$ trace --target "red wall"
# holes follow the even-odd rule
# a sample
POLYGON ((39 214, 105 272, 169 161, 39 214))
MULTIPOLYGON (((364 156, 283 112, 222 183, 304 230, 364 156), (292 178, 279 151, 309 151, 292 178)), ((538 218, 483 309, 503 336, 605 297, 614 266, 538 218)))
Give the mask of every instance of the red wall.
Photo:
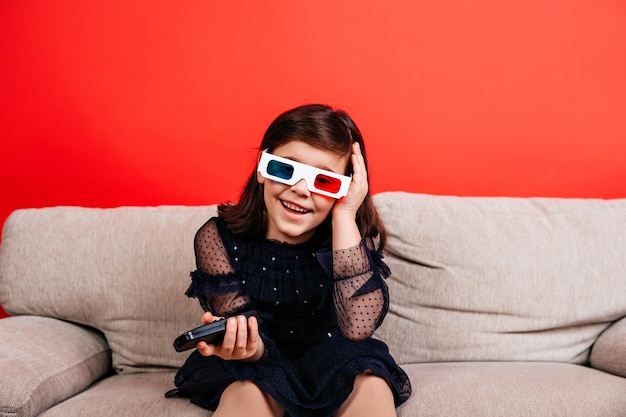
POLYGON ((237 196, 265 127, 279 112, 305 102, 326 102, 350 111, 363 131, 370 155, 374 192, 397 190, 442 194, 626 198, 626 3, 622 0, 449 0, 337 2, 333 0, 312 2, 122 1, 21 0, 0 2, 0 224, 15 208, 60 205, 100 206, 216 203, 237 196))

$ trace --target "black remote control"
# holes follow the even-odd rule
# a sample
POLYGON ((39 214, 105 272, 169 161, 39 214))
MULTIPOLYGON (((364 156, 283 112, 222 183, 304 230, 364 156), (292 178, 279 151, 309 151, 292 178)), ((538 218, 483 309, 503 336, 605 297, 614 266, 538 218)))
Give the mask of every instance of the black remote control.
MULTIPOLYGON (((214 344, 221 341, 225 333, 227 317, 225 317, 208 324, 195 328, 182 334, 176 338, 173 345, 177 352, 182 352, 196 347, 198 342, 203 341, 210 344, 214 344)), ((248 311, 248 312, 237 314, 236 316, 242 315, 248 318, 252 316, 256 317, 260 324, 261 320, 256 311, 248 311)))

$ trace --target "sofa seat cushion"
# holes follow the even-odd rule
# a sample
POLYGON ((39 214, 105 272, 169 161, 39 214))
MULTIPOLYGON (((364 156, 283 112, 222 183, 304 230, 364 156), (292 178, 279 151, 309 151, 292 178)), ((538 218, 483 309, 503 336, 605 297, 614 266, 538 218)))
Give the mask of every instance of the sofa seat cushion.
POLYGON ((591 416, 614 417, 623 417, 626 409, 626 379, 580 365, 556 363, 520 362, 459 362, 406 365, 404 368, 410 376, 414 390, 411 398, 398 409, 398 417, 438 417, 447 416, 464 417, 487 416, 510 417, 587 417, 591 416))
POLYGON ((73 324, 50 318, 28 316, 3 318, 0 322, 0 331, 4 339, 0 343, 0 368, 2 372, 0 379, 0 416, 27 417, 35 416, 49 407, 83 390, 107 373, 110 369, 110 351, 106 342, 100 334, 73 324))
POLYGON ((614 321, 626 316, 626 199, 606 200, 584 199, 458 197, 398 193, 377 194, 375 200, 389 233, 385 259, 392 272, 389 282, 391 302, 390 311, 377 335, 389 343, 392 352, 400 363, 447 361, 553 361, 571 363, 588 363, 590 349, 598 336, 614 321))
POLYGON ((40 415, 40 417, 73 417, 96 416, 133 417, 142 416, 164 416, 209 417, 212 413, 191 403, 185 398, 165 398, 164 393, 173 387, 174 372, 157 372, 155 373, 138 373, 123 375, 117 375, 104 379, 87 390, 48 410, 40 415))

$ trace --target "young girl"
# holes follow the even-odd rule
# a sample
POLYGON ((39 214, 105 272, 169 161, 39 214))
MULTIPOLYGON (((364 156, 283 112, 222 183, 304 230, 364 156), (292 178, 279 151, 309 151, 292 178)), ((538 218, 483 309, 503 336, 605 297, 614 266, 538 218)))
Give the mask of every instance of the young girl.
POLYGON ((386 234, 369 194, 367 166, 362 137, 354 122, 345 112, 322 105, 305 105, 283 113, 269 126, 261 143, 258 161, 237 203, 219 205, 217 217, 211 219, 198 230, 194 241, 197 267, 186 295, 198 298, 204 311, 203 324, 228 316, 223 342, 214 345, 201 342, 174 378, 180 395, 189 396, 193 403, 215 411, 214 416, 303 416, 395 416, 395 408, 409 397, 411 389, 408 378, 391 357, 385 344, 371 337, 388 310, 388 292, 384 280, 390 273, 381 256, 386 234), (237 314, 254 309, 262 320, 247 318, 237 314))

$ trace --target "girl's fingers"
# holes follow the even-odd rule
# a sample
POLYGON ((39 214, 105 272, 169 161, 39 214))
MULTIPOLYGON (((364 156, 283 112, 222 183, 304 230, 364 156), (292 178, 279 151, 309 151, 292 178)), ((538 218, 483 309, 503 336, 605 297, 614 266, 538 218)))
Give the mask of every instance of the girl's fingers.
POLYGON ((352 162, 354 174, 361 170, 361 163, 362 157, 360 151, 360 147, 356 141, 353 145, 353 149, 352 150, 353 152, 351 156, 351 162, 352 162))
POLYGON ((258 348, 260 339, 258 324, 257 318, 253 317, 247 318, 242 315, 240 316, 227 318, 226 329, 222 342, 218 344, 208 344, 204 342, 199 342, 196 347, 201 354, 205 356, 217 355, 227 360, 247 359, 255 353, 258 348))
POLYGON ((199 352, 204 356, 212 356, 215 352, 215 345, 210 345, 203 341, 199 342, 198 342, 197 346, 196 346, 199 352))
POLYGON ((255 353, 259 345, 260 335, 259 336, 258 322, 255 316, 248 319, 247 350, 255 353))
POLYGON ((225 332, 223 340, 221 344, 221 350, 227 352, 231 352, 234 350, 237 337, 237 321, 235 317, 227 318, 226 328, 226 332, 225 332))
POLYGON ((353 147, 353 153, 352 157, 353 169, 355 175, 362 181, 366 181, 367 176, 366 171, 364 158, 361 152, 360 145, 356 142, 353 147))
POLYGON ((236 343, 234 353, 236 356, 241 353, 246 351, 248 335, 248 330, 247 321, 245 316, 239 316, 236 318, 237 322, 236 343))
POLYGON ((212 313, 207 311, 207 312, 204 313, 201 319, 202 323, 204 324, 208 324, 213 322, 214 321, 214 317, 212 314, 212 313))
POLYGON ((355 142, 353 145, 352 163, 353 169, 353 183, 358 186, 359 190, 359 197, 365 197, 361 194, 367 193, 368 186, 367 181, 367 174, 366 170, 365 163, 360 147, 359 143, 355 142))

